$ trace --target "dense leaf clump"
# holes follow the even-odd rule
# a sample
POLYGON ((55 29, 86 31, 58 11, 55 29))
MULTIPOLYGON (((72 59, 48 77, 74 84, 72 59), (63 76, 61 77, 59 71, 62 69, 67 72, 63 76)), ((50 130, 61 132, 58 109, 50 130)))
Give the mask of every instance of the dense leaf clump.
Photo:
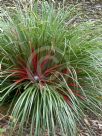
POLYGON ((14 121, 10 122, 11 128, 11 134, 14 130, 18 123, 19 127, 18 135, 22 135, 24 126, 30 128, 29 134, 36 136, 44 135, 45 131, 47 130, 49 136, 54 136, 56 132, 56 127, 60 128, 62 135, 75 136, 77 133, 77 124, 83 122, 86 115, 86 110, 88 110, 96 115, 101 115, 102 111, 101 112, 100 106, 102 102, 102 76, 101 57, 102 53, 101 48, 101 43, 102 43, 100 34, 101 32, 100 26, 98 24, 88 22, 79 24, 72 25, 70 21, 73 21, 72 17, 73 15, 75 19, 75 7, 63 8, 65 7, 56 9, 53 5, 49 5, 46 1, 39 4, 35 2, 33 6, 26 8, 18 6, 12 9, 6 11, 1 8, 0 29, 0 61, 1 65, 0 78, 0 104, 11 103, 11 108, 12 110, 11 115, 14 121))

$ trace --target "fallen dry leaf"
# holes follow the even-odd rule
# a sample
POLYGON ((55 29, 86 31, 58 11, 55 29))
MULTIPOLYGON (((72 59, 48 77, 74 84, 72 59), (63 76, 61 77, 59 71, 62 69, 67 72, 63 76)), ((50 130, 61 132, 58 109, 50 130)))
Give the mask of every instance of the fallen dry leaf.
POLYGON ((87 118, 84 118, 84 120, 86 124, 86 125, 90 126, 90 124, 87 118))

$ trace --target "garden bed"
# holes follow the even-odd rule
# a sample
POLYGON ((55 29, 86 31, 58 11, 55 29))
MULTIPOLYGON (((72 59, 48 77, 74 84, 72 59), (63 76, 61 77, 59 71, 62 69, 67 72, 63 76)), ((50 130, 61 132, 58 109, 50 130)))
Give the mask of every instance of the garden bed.
MULTIPOLYGON (((90 136, 90 133, 91 131, 91 135, 94 136, 102 136, 102 120, 100 119, 97 120, 97 118, 95 118, 91 116, 91 117, 88 116, 84 119, 86 123, 86 126, 82 128, 79 126, 79 128, 78 135, 76 136, 90 136), (90 130, 90 132, 88 131, 90 130)), ((0 115, 0 136, 9 136, 8 133, 10 131, 9 127, 10 128, 9 124, 9 120, 12 120, 12 117, 5 116, 1 114, 0 115)), ((25 136, 29 136, 29 131, 30 133, 29 127, 25 128, 24 127, 23 134, 25 136)), ((58 127, 56 130, 56 136, 62 136, 58 127)), ((15 129, 13 136, 17 136, 18 127, 18 125, 15 129)), ((47 131, 45 132, 45 136, 48 136, 47 131)))
MULTIPOLYGON (((89 22, 99 20, 99 22, 102 17, 102 3, 91 3, 87 2, 85 3, 81 3, 79 7, 78 5, 78 10, 82 12, 84 14, 80 16, 80 17, 75 20, 76 23, 78 23, 86 21, 91 21, 89 22)), ((92 133, 92 136, 102 136, 102 119, 98 119, 92 115, 88 114, 84 120, 86 124, 87 125, 83 127, 85 128, 81 128, 81 126, 79 126, 79 131, 78 136, 90 136, 90 133, 89 133, 87 128, 91 129, 92 133)), ((0 136, 8 136, 9 126, 8 122, 10 121, 8 120, 13 120, 13 118, 7 115, 6 114, 7 108, 8 110, 7 106, 3 106, 5 107, 0 107, 0 136)), ((22 135, 27 136, 29 135, 29 125, 28 128, 24 128, 24 134, 22 135)), ((56 136, 61 136, 60 131, 57 127, 56 134, 56 136)), ((16 127, 14 134, 14 136, 17 136, 17 133, 16 133, 18 129, 18 127, 16 127)), ((48 135, 46 131, 46 133, 45 136, 47 136, 48 135)))

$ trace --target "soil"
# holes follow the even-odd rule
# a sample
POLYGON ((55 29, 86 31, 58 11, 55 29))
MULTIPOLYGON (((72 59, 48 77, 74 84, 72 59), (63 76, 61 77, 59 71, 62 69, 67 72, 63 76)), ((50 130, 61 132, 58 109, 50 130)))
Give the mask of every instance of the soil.
MULTIPOLYGON (((102 136, 102 119, 97 119, 96 117, 96 119, 91 116, 92 117, 86 116, 88 117, 84 118, 85 125, 83 127, 79 126, 78 132, 77 136, 102 136)), ((14 119, 10 116, 6 116, 5 114, 5 116, 2 114, 0 114, 0 136, 9 136, 8 133, 10 129, 9 123, 9 119, 10 120, 14 119)), ((29 131, 30 133, 29 126, 28 128, 24 128, 23 132, 23 136, 29 136, 29 131)), ((56 136, 62 136, 60 132, 60 130, 58 127, 56 130, 56 136)), ((15 130, 12 136, 18 136, 17 133, 18 129, 18 125, 15 129, 15 130)), ((48 136, 47 131, 45 132, 45 136, 48 136)))

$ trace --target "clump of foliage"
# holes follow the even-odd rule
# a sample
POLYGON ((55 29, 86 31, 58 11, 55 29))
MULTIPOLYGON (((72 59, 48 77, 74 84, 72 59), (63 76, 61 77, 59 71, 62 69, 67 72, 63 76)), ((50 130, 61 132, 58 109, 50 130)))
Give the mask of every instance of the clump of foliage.
POLYGON ((88 23, 84 23, 72 26, 71 23, 73 13, 75 14, 73 6, 68 9, 64 8, 55 9, 54 5, 50 5, 46 2, 42 2, 42 4, 34 3, 34 8, 33 6, 29 7, 24 10, 24 8, 16 7, 9 12, 2 9, 0 21, 0 26, 1 30, 0 37, 0 60, 1 64, 0 83, 0 104, 11 102, 13 108, 11 114, 14 120, 10 123, 12 127, 12 133, 18 123, 19 127, 18 135, 22 135, 24 126, 30 126, 30 135, 39 136, 41 133, 43 136, 46 130, 48 131, 48 135, 54 136, 56 132, 56 126, 60 128, 62 135, 75 136, 77 133, 77 123, 84 122, 83 118, 86 116, 86 109, 92 112, 96 115, 99 115, 101 112, 100 105, 102 101, 101 97, 102 95, 102 87, 101 75, 102 77, 101 63, 100 36, 100 30, 98 25, 88 23))

